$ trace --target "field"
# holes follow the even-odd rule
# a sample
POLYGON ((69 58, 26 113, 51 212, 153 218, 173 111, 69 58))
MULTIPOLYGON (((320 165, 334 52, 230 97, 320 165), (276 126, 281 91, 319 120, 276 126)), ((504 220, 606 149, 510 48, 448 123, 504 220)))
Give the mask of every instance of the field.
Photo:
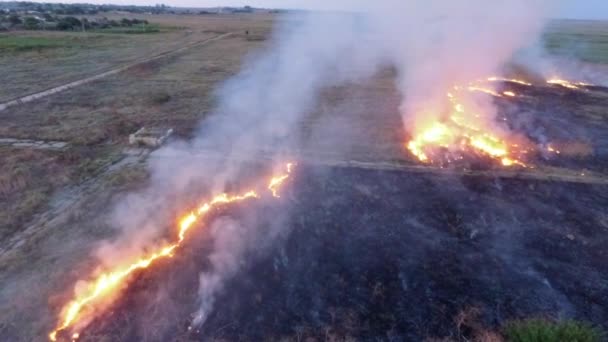
POLYGON ((563 21, 558 21, 549 26, 545 34, 545 45, 550 52, 560 56, 577 58, 587 62, 604 64, 608 63, 608 29, 604 22, 577 21, 573 20, 563 21))
MULTIPOLYGON (((181 280, 170 266, 136 279, 131 302, 120 302, 87 333, 90 341, 182 340, 322 340, 403 336, 413 340, 450 336, 463 340, 488 329, 496 330, 505 320, 558 313, 608 328, 606 260, 608 150, 607 123, 608 90, 600 86, 581 93, 550 86, 523 88, 505 82, 504 88, 528 95, 520 100, 499 100, 498 106, 508 114, 513 107, 524 108, 560 142, 584 141, 559 161, 540 160, 535 172, 505 173, 490 169, 467 173, 421 168, 403 149, 404 133, 398 114, 399 99, 393 70, 383 70, 366 82, 325 89, 321 104, 299 123, 300 150, 293 152, 303 164, 285 196, 292 215, 287 222, 293 233, 262 257, 244 266, 243 276, 229 283, 220 300, 225 304, 209 318, 209 330, 192 334, 183 328, 198 286, 198 270, 207 264, 195 255, 209 246, 205 236, 198 236, 176 262, 195 276, 181 280), (169 318, 159 310, 164 297, 151 309, 137 299, 156 290, 159 286, 185 303, 169 318), (479 311, 478 321, 457 325, 454 318, 472 308, 479 311), (154 328, 140 329, 156 319, 154 328), (505 230, 519 224, 513 235, 505 230)), ((276 18, 271 14, 175 15, 135 15, 154 24, 147 29, 118 28, 86 32, 0 32, 0 74, 5 85, 0 88, 0 104, 105 72, 118 71, 40 99, 11 106, 0 112, 0 326, 0 340, 21 341, 44 340, 74 282, 95 267, 91 253, 101 240, 117 236, 107 215, 118 199, 150 182, 148 165, 164 158, 128 144, 128 136, 143 126, 174 128, 174 139, 188 140, 211 113, 217 100, 214 89, 236 73, 251 56, 267 49, 276 18), (34 146, 25 141, 46 142, 34 146)), ((545 35, 545 44, 552 53, 593 65, 608 64, 608 23, 564 21, 552 24, 545 35)), ((285 210, 281 205, 264 203, 255 208, 236 209, 233 216, 246 216, 256 209, 278 214, 285 210)), ((256 175, 260 168, 254 159, 275 146, 250 146, 251 154, 243 157, 256 175)), ((219 146, 203 146, 200 151, 217 152, 219 146)), ((257 223, 261 227, 276 225, 267 218, 257 223)), ((514 114, 511 120, 527 119, 514 114)))

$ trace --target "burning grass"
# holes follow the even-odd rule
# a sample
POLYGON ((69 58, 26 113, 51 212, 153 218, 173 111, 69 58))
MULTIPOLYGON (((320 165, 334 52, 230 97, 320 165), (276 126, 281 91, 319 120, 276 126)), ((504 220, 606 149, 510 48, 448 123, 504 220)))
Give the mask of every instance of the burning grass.
MULTIPOLYGON (((432 121, 417 128, 413 139, 406 144, 407 149, 423 163, 437 163, 441 165, 465 158, 466 154, 477 154, 498 160, 503 166, 509 166, 518 165, 526 168, 526 163, 521 161, 521 156, 529 151, 521 146, 521 142, 513 141, 507 141, 507 134, 491 121, 493 117, 487 113, 483 112, 483 106, 475 110, 464 104, 465 99, 471 105, 471 93, 480 93, 496 97, 515 97, 516 93, 512 91, 505 91, 500 93, 490 86, 485 85, 485 83, 498 81, 515 83, 523 85, 531 85, 530 83, 520 80, 495 77, 490 77, 486 80, 473 82, 466 86, 455 86, 446 95, 447 108, 445 113, 439 115, 439 121, 432 121)), ((431 113, 430 117, 438 117, 431 113)))
MULTIPOLYGON (((599 217, 593 214, 605 205, 605 187, 469 177, 466 185, 451 178, 423 174, 412 178, 410 174, 300 165, 284 196, 289 203, 289 219, 290 235, 255 257, 246 257, 237 275, 229 281, 216 300, 218 304, 201 329, 188 330, 197 293, 199 272, 209 268, 209 243, 192 230, 193 239, 174 258, 159 262, 158 267, 137 274, 120 299, 82 331, 82 339, 195 341, 252 339, 259 340, 322 340, 328 336, 361 340, 390 336, 418 342, 430 337, 453 337, 471 340, 479 336, 501 336, 503 323, 517 317, 535 317, 560 312, 561 307, 568 307, 573 318, 601 325, 607 314, 604 298, 596 296, 606 290, 605 284, 597 281, 604 269, 603 254, 607 241, 601 229, 580 230, 580 224, 564 217, 572 214, 580 220, 591 220, 589 227, 599 224, 599 217), (571 287, 572 277, 578 278, 578 287, 571 287)), ((285 208, 279 203, 273 211, 256 200, 228 207, 219 214, 241 220, 252 211, 266 210, 257 223, 261 227, 270 225, 285 208)))
MULTIPOLYGON (((170 258, 180 247, 185 240, 188 232, 198 221, 203 219, 209 212, 217 207, 261 197, 256 190, 250 190, 236 195, 221 194, 214 197, 189 214, 184 215, 179 222, 176 242, 160 247, 156 252, 141 256, 134 262, 120 266, 115 270, 103 273, 95 278, 84 288, 80 285, 75 298, 63 308, 60 322, 54 330, 48 334, 51 341, 57 341, 57 334, 73 327, 80 330, 106 307, 109 301, 114 300, 125 283, 134 272, 145 269, 154 264, 159 260, 170 258)), ((293 163, 288 163, 283 173, 270 178, 267 188, 274 197, 279 198, 278 192, 282 184, 291 176, 293 163)), ((79 331, 72 331, 70 336, 73 340, 78 339, 79 331)))
MULTIPOLYGON (((554 143, 528 128, 521 129, 522 118, 518 113, 513 114, 514 109, 522 114, 531 107, 545 108, 542 102, 552 103, 555 95, 572 97, 567 103, 561 100, 562 104, 581 104, 577 107, 579 114, 592 115, 586 111, 581 110, 587 101, 593 103, 607 100, 605 89, 588 83, 561 79, 548 79, 544 83, 536 84, 524 80, 499 77, 490 77, 484 80, 475 81, 465 86, 456 86, 446 95, 447 109, 440 115, 438 120, 427 122, 417 128, 413 137, 406 143, 406 147, 420 162, 445 167, 449 165, 492 164, 505 167, 536 168, 535 163, 544 164, 551 160, 562 158, 590 158, 594 153, 594 149, 584 136, 579 136, 577 141, 572 137, 567 137, 567 142, 556 136, 554 143), (471 97, 475 100, 475 96, 490 96, 497 109, 496 118, 484 111, 483 106, 473 110, 464 101, 475 104, 471 97)), ((554 129, 551 124, 543 123, 542 127, 537 127, 532 129, 554 129)), ((556 119, 562 114, 552 113, 556 119)), ((438 115, 428 115, 433 118, 438 115)), ((540 120, 534 124, 539 125, 540 120)))

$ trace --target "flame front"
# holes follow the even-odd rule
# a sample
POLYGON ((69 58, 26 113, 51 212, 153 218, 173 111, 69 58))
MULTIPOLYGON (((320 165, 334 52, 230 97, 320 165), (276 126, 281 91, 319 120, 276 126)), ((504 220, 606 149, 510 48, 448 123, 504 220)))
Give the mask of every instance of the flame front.
MULTIPOLYGON (((145 269, 158 260, 172 256, 175 251, 186 239, 188 231, 211 210, 222 205, 249 200, 260 197, 255 190, 250 190, 239 195, 220 194, 203 204, 194 211, 184 216, 179 222, 178 239, 172 244, 166 245, 154 253, 138 259, 124 268, 104 273, 92 281, 84 294, 78 295, 63 308, 59 324, 48 336, 51 341, 56 341, 58 332, 72 328, 84 318, 90 319, 99 313, 104 302, 111 295, 116 293, 131 274, 138 270, 145 269)), ((278 192, 281 186, 290 177, 294 163, 288 163, 283 174, 271 177, 267 187, 273 197, 279 197, 278 192)), ((79 333, 75 331, 72 336, 73 341, 79 338, 79 333)))
POLYGON ((547 80, 547 83, 553 85, 559 85, 566 88, 571 89, 580 89, 580 87, 591 86, 593 85, 588 83, 582 82, 572 82, 567 80, 556 78, 551 79, 547 80))
POLYGON ((479 114, 469 112, 460 99, 464 92, 478 92, 497 97, 514 97, 518 95, 512 91, 498 92, 491 88, 484 86, 485 82, 499 81, 517 83, 521 85, 531 85, 522 80, 491 77, 484 80, 471 83, 465 87, 455 86, 452 92, 447 93, 447 99, 450 105, 447 115, 441 120, 435 120, 422 127, 406 145, 407 149, 422 162, 428 163, 433 161, 433 152, 440 148, 450 151, 458 150, 479 153, 497 160, 504 166, 520 165, 525 167, 524 163, 513 157, 509 147, 516 145, 511 145, 487 128, 485 128, 479 114))
POLYGON ((270 181, 268 186, 268 190, 270 190, 273 196, 273 197, 277 198, 281 197, 278 194, 278 190, 285 180, 287 180, 292 169, 293 165, 293 163, 288 163, 286 166, 287 173, 279 176, 273 177, 270 181))

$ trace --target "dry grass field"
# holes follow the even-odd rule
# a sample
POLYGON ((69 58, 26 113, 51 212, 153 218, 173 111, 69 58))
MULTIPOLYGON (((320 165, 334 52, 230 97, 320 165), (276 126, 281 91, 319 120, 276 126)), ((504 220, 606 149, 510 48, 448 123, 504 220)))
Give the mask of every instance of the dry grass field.
MULTIPOLYGON (((12 51, 0 54, 3 60, 0 71, 14 87, 3 87, 5 97, 27 94, 95 74, 114 67, 228 32, 235 32, 232 36, 202 45, 150 62, 139 64, 125 72, 110 76, 25 105, 12 107, 0 113, 0 138, 13 138, 63 141, 69 143, 69 148, 62 151, 32 151, 28 149, 4 147, 0 150, 2 161, 2 203, 11 203, 0 208, 0 236, 6 236, 20 229, 20 225, 37 210, 43 209, 54 189, 85 180, 113 159, 125 145, 128 135, 144 125, 174 127, 179 135, 187 135, 210 108, 212 101, 212 91, 217 84, 238 71, 244 57, 263 46, 264 41, 246 40, 244 30, 269 34, 273 19, 265 16, 238 17, 210 17, 156 16, 148 19, 169 27, 181 26, 161 33, 133 35, 129 34, 37 33, 38 38, 55 39, 70 43, 65 46, 55 46, 38 50, 12 51)), ((33 35, 17 33, 21 38, 33 35)))
MULTIPOLYGON (((111 232, 102 213, 116 194, 146 184, 146 169, 140 157, 123 154, 130 133, 145 125, 175 128, 177 136, 187 137, 210 109, 214 100, 212 90, 221 82, 237 72, 248 55, 263 48, 275 19, 269 15, 235 15, 220 16, 131 15, 161 26, 160 32, 139 34, 63 32, 13 32, 0 34, 0 72, 5 83, 12 86, 0 89, 0 102, 44 90, 187 46, 185 50, 169 54, 153 61, 137 64, 127 70, 39 100, 0 111, 0 138, 48 140, 67 142, 68 148, 50 150, 0 145, 0 282, 4 283, 0 295, 0 339, 27 341, 40 339, 53 319, 47 308, 51 286, 42 285, 57 280, 56 267, 87 256, 94 242, 111 232), (81 240, 79 245, 66 244, 62 252, 55 249, 60 240, 73 238, 81 240), (225 33, 234 33, 228 37, 207 43, 195 44, 225 33), (34 290, 25 297, 18 284, 27 284, 34 290), (27 331, 16 332, 20 325, 32 320, 37 324, 26 324, 27 331), (40 311, 33 315, 32 306, 40 306, 40 311)), ((123 18, 124 14, 113 14, 110 18, 123 18)))
MULTIPOLYGON (((5 85, 0 88, 0 103, 100 73, 160 54, 169 54, 153 61, 137 64, 127 70, 42 99, 0 111, 0 138, 47 140, 66 142, 68 146, 57 151, 0 145, 0 284, 0 339, 15 341, 40 340, 55 318, 50 309, 58 307, 53 292, 65 285, 65 278, 77 278, 78 272, 93 266, 81 263, 78 269, 71 269, 74 261, 86 258, 97 240, 113 235, 104 215, 116 195, 141 186, 147 181, 144 156, 126 154, 128 135, 143 126, 173 127, 179 138, 189 138, 199 122, 213 109, 215 86, 239 71, 247 56, 264 48, 276 18, 263 14, 235 14, 212 16, 178 15, 127 15, 160 25, 160 32, 142 34, 59 32, 16 32, 0 34, 0 74, 5 85), (195 44, 225 33, 234 34, 207 43, 195 44), (170 52, 185 46, 190 48, 174 53, 170 52), (24 294, 22 288, 32 289, 24 294)), ((408 161, 400 145, 404 138, 399 117, 395 115, 400 100, 394 86, 394 74, 384 70, 367 83, 327 89, 322 99, 331 109, 321 106, 302 123, 302 145, 310 150, 343 155, 366 161, 408 161), (349 127, 342 132, 324 131, 324 127, 349 127), (352 141, 356 135, 357 143, 341 144, 340 141, 352 141)), ((557 54, 566 55, 573 40, 584 41, 589 50, 577 58, 594 63, 608 63, 608 24, 566 22, 552 26, 547 34, 547 45, 557 54)), ((589 115, 598 121, 605 120, 602 106, 589 106, 589 115)), ((108 17, 118 19, 126 16, 115 13, 108 17)))

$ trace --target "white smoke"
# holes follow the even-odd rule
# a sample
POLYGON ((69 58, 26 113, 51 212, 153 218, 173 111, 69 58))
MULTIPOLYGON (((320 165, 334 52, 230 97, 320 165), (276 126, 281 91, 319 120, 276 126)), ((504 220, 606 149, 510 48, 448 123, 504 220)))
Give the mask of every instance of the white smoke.
MULTIPOLYGON (((410 131, 445 113, 446 95, 454 86, 462 86, 474 81, 501 73, 502 66, 520 49, 533 43, 544 25, 548 2, 519 0, 498 3, 479 0, 452 2, 437 0, 424 1, 390 2, 391 7, 381 7, 378 12, 382 17, 378 20, 384 35, 394 38, 387 41, 399 73, 398 85, 404 97, 402 112, 406 129, 410 131)), ((487 97, 485 102, 476 101, 477 112, 485 114, 485 119, 489 122, 494 119, 495 108, 487 97)))
MULTIPOLYGON (((356 8, 344 8, 358 13, 303 14, 281 19, 269 49, 248 62, 241 73, 230 80, 218 92, 219 104, 211 118, 202 123, 197 137, 190 143, 175 143, 156 152, 150 158, 151 186, 143 192, 130 195, 118 204, 113 216, 115 225, 122 232, 116 242, 105 244, 98 254, 107 266, 117 265, 127 255, 136 255, 164 233, 167 224, 172 223, 172 213, 183 211, 184 197, 194 185, 201 183, 212 193, 222 192, 242 171, 242 156, 255 157, 266 156, 278 162, 297 151, 300 142, 298 132, 299 123, 318 105, 318 99, 324 88, 371 77, 381 66, 392 65, 398 70, 397 84, 403 99, 402 114, 406 130, 410 130, 421 122, 441 114, 445 95, 449 87, 497 73, 518 49, 534 40, 542 26, 545 1, 515 0, 500 3, 481 0, 451 2, 439 0, 413 1, 379 0, 372 3, 357 2, 356 8), (225 161, 213 162, 196 158, 197 153, 210 150, 219 151, 226 157, 225 161), (154 158, 161 155, 173 158, 154 158)), ((247 251, 257 248, 260 240, 253 236, 261 231, 226 219, 215 223, 211 233, 215 239, 214 252, 210 255, 212 267, 200 275, 200 309, 196 314, 195 326, 203 324, 211 311, 217 293, 223 289, 225 281, 237 272, 247 251)), ((271 244, 285 227, 279 225, 265 233, 264 243, 271 244)), ((490 114, 493 110, 491 103, 485 103, 490 114)))
MULTIPOLYGON (((297 27, 287 26, 281 27, 272 50, 244 68, 243 73, 227 83, 221 91, 220 115, 216 122, 204 124, 197 146, 221 142, 223 147, 229 146, 229 153, 241 153, 244 146, 268 148, 278 145, 288 150, 298 146, 291 138, 297 135, 298 121, 317 105, 319 95, 324 87, 369 77, 381 66, 391 64, 398 69, 398 85, 403 98, 402 112, 406 129, 410 129, 427 115, 439 115, 443 109, 436 106, 445 104, 445 95, 450 87, 499 73, 501 68, 519 48, 533 42, 543 25, 542 17, 545 1, 516 0, 498 4, 480 0, 463 2, 429 1, 384 1, 359 5, 357 14, 310 14, 297 20, 297 27), (235 140, 229 139, 221 140, 222 136, 239 137, 235 140)), ((232 267, 215 267, 212 272, 202 273, 200 282, 201 308, 197 314, 195 324, 203 324, 212 307, 215 292, 221 289, 224 277, 234 274, 232 267)), ((492 119, 494 107, 487 101, 485 110, 492 119)), ((227 251, 233 255, 238 255, 246 245, 227 251)), ((222 173, 222 177, 232 177, 231 173, 222 173)))

